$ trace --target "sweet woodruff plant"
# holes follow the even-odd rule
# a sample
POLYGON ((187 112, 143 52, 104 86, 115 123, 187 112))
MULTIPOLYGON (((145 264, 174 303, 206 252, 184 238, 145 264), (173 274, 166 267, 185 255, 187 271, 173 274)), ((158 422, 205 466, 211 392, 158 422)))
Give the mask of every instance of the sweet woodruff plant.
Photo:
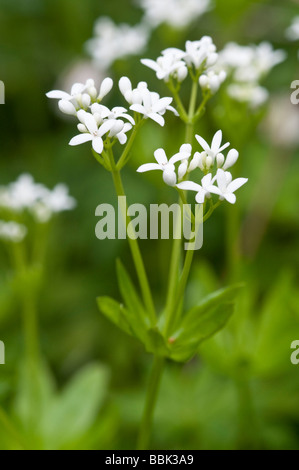
MULTIPOLYGON (((215 45, 210 37, 204 37, 196 42, 187 41, 185 51, 174 48, 166 49, 157 60, 143 59, 142 63, 154 71, 159 80, 163 80, 171 96, 161 97, 156 92, 149 89, 146 82, 139 82, 135 88, 128 77, 122 77, 119 81, 119 90, 127 106, 108 107, 102 102, 113 88, 112 78, 105 78, 98 90, 91 78, 84 84, 74 84, 70 92, 52 91, 47 94, 48 98, 58 99, 59 110, 76 118, 78 133, 69 141, 72 146, 89 143, 95 158, 112 176, 117 195, 125 196, 121 173, 134 148, 134 141, 142 126, 150 120, 163 127, 168 113, 172 113, 180 119, 186 128, 185 142, 178 142, 178 153, 170 156, 167 149, 159 148, 152 155, 144 155, 147 161, 135 170, 139 173, 157 170, 162 172, 162 179, 171 191, 176 191, 181 205, 188 203, 188 194, 192 194, 192 202, 203 207, 203 222, 209 218, 217 207, 224 202, 236 204, 236 191, 247 182, 246 178, 234 179, 230 171, 240 154, 223 140, 222 130, 217 130, 211 143, 197 133, 196 125, 204 113, 207 102, 219 89, 226 78, 226 71, 221 67, 215 45), (181 97, 181 85, 185 80, 190 80, 190 101, 187 107, 181 97)), ((201 343, 224 327, 233 312, 234 300, 240 286, 234 285, 213 293, 189 310, 184 312, 184 298, 194 254, 192 250, 186 252, 182 270, 181 263, 183 256, 181 239, 174 239, 170 264, 168 290, 165 294, 165 307, 162 312, 157 312, 137 238, 129 237, 129 243, 139 282, 139 290, 135 288, 124 266, 119 262, 117 266, 119 285, 124 302, 120 303, 108 297, 98 298, 98 304, 101 312, 126 333, 139 339, 144 345, 146 350, 154 355, 154 360, 139 437, 138 448, 146 448, 149 444, 150 430, 159 384, 166 358, 182 363, 188 361, 196 354, 201 343)), ((191 212, 191 219, 195 225, 195 213, 191 212)), ((127 227, 130 219, 124 214, 127 227)))

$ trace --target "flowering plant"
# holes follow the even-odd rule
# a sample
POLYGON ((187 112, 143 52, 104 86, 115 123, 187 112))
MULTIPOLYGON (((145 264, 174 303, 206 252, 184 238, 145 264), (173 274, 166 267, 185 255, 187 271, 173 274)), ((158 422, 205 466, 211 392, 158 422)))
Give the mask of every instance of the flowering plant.
MULTIPOLYGON (((236 201, 235 191, 248 182, 246 178, 234 179, 230 171, 240 155, 236 149, 230 149, 225 157, 223 152, 231 145, 223 142, 222 130, 216 132, 211 144, 196 132, 198 122, 204 113, 207 102, 219 89, 227 74, 221 67, 215 45, 210 37, 204 37, 198 41, 187 41, 185 51, 173 48, 165 50, 157 60, 143 59, 142 63, 156 72, 157 78, 164 81, 172 97, 162 97, 156 92, 150 91, 146 82, 140 82, 135 89, 128 77, 122 77, 119 81, 119 89, 128 107, 118 106, 111 109, 102 103, 113 87, 112 78, 106 78, 98 90, 91 79, 84 84, 75 84, 70 93, 55 91, 49 92, 46 96, 59 100, 58 106, 62 112, 76 117, 79 134, 69 141, 72 146, 90 142, 94 157, 112 176, 117 195, 125 196, 121 172, 131 155, 135 139, 143 125, 150 120, 163 127, 168 111, 179 117, 186 127, 186 139, 178 145, 179 152, 169 158, 162 147, 153 152, 156 162, 143 163, 137 170, 138 174, 159 169, 165 183, 178 193, 179 203, 189 206, 189 215, 195 234, 198 229, 196 215, 188 201, 188 191, 195 192, 195 204, 202 209, 201 226, 224 200, 234 205, 236 201), (189 108, 185 106, 180 94, 181 86, 188 77, 191 83, 189 108), (115 151, 120 146, 124 148, 121 152, 115 151)), ((174 239, 170 266, 169 281, 165 307, 158 316, 137 238, 133 236, 128 239, 139 282, 140 292, 136 289, 126 269, 119 260, 117 267, 118 281, 124 304, 107 297, 97 298, 100 311, 125 332, 139 339, 155 358, 138 445, 141 449, 148 446, 150 427, 160 378, 166 358, 179 362, 186 362, 196 354, 201 343, 223 328, 233 313, 234 299, 241 285, 233 285, 215 292, 188 310, 184 312, 184 299, 189 275, 195 250, 188 250, 181 270, 182 246, 180 238, 174 239)), ((126 206, 123 211, 125 226, 130 224, 126 206)))

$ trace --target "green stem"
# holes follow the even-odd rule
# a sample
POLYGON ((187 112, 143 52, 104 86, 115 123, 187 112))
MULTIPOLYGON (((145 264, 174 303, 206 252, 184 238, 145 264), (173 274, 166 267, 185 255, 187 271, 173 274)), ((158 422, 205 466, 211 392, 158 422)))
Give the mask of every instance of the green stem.
POLYGON ((190 101, 188 115, 188 121, 186 127, 186 142, 188 143, 192 143, 193 139, 194 125, 194 115, 196 107, 198 90, 198 85, 197 81, 194 81, 192 87, 190 101))
POLYGON ((137 450, 147 450, 149 446, 154 411, 157 400, 159 388, 164 367, 165 359, 156 355, 154 362, 150 378, 149 383, 144 411, 142 420, 138 439, 137 450))
MULTIPOLYGON (((179 238, 173 240, 173 245, 171 259, 169 275, 169 281, 167 297, 166 308, 165 331, 168 331, 169 326, 171 322, 171 312, 173 311, 174 293, 176 289, 179 279, 179 275, 178 275, 181 256, 181 239, 179 238)), ((176 234, 181 226, 182 221, 179 216, 176 222, 177 225, 175 229, 176 234)), ((183 204, 182 199, 180 197, 180 207, 182 210, 183 204)))
MULTIPOLYGON (((143 297, 144 302, 151 319, 152 326, 156 325, 157 318, 156 317, 156 313, 148 280, 143 261, 141 253, 139 248, 138 241, 129 237, 128 240, 131 251, 133 258, 141 289, 143 297)), ((112 172, 114 185, 117 193, 118 197, 125 196, 123 185, 120 173, 114 165, 112 172)), ((124 216, 126 229, 127 229, 130 222, 130 220, 127 216, 127 206, 126 208, 126 213, 122 215, 124 216)))
POLYGON ((116 165, 116 169, 119 170, 121 170, 125 163, 129 153, 131 149, 136 137, 142 122, 141 120, 139 123, 137 123, 133 130, 129 140, 119 160, 116 165))

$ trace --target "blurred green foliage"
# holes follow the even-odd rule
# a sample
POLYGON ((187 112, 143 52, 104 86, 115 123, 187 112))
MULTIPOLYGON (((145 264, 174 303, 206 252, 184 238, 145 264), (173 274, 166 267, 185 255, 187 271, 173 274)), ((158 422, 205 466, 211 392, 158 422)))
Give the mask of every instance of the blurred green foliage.
MULTIPOLYGON (((110 176, 96 164, 88 147, 71 148, 66 144, 74 134, 73 123, 60 117, 45 97, 46 92, 53 89, 72 64, 84 56, 83 43, 91 37, 94 20, 101 15, 111 16, 116 22, 138 23, 142 12, 129 0, 85 0, 2 0, 0 15, 0 78, 6 84, 6 105, 0 107, 1 134, 0 185, 10 182, 23 172, 31 172, 37 181, 52 187, 59 181, 68 183, 72 195, 78 200, 78 208, 72 213, 62 215, 52 224, 41 295, 38 304, 42 352, 48 365, 40 365, 39 380, 34 392, 21 371, 24 351, 19 299, 15 294, 16 283, 5 248, 0 246, 0 338, 6 344, 6 366, 0 366, 0 402, 15 424, 18 435, 6 433, 0 436, 0 448, 18 448, 23 445, 37 449, 64 448, 103 449, 134 449, 137 429, 142 411, 146 383, 151 361, 140 343, 124 334, 97 312, 96 297, 106 295, 120 299, 116 278, 115 259, 119 256, 125 265, 132 267, 125 241, 98 241, 94 234, 96 219, 93 212, 99 203, 115 201, 110 176)), ((209 138, 221 126, 234 147, 241 146, 241 172, 250 178, 248 186, 240 196, 240 217, 246 221, 257 186, 264 187, 265 165, 273 160, 274 170, 283 167, 282 180, 274 173, 266 172, 268 193, 263 195, 273 203, 266 216, 266 230, 253 253, 246 253, 237 280, 247 283, 228 328, 202 346, 199 356, 183 367, 170 363, 163 380, 154 426, 153 444, 154 448, 211 449, 260 448, 265 449, 299 449, 299 369, 290 362, 290 343, 299 338, 299 298, 298 294, 299 226, 298 198, 299 150, 278 147, 273 136, 259 127, 256 131, 249 115, 237 108, 236 114, 224 115, 216 96, 209 105, 205 117, 196 131, 209 138)), ((229 40, 245 44, 267 40, 288 51, 288 60, 271 73, 265 82, 273 96, 282 93, 289 100, 290 83, 299 77, 297 45, 288 43, 283 33, 299 10, 296 1, 277 1, 215 0, 215 8, 185 31, 175 31, 164 25, 155 30, 144 57, 156 58, 161 50, 169 46, 182 47, 186 39, 196 39, 205 34, 211 35, 219 49, 229 40)), ((161 184, 157 175, 141 178, 135 174, 137 166, 151 158, 155 149, 164 146, 175 154, 185 135, 173 116, 164 130, 150 123, 138 138, 132 159, 123 176, 129 200, 147 204, 153 201, 172 201, 176 196, 161 184)), ((229 271, 226 256, 229 236, 224 229, 230 207, 220 209, 205 227, 205 247, 197 254, 187 296, 190 305, 227 283, 229 271)), ((157 305, 162 305, 169 264, 169 247, 165 241, 141 242, 157 305)), ((135 81, 148 80, 151 88, 166 94, 166 88, 133 57, 116 63, 111 74, 116 81, 122 75, 130 75, 135 81)), ((261 219, 253 218, 246 230, 246 238, 254 237, 261 219)), ((115 94, 110 104, 118 104, 119 95, 115 94)), ((263 208, 263 196, 258 205, 263 208)))

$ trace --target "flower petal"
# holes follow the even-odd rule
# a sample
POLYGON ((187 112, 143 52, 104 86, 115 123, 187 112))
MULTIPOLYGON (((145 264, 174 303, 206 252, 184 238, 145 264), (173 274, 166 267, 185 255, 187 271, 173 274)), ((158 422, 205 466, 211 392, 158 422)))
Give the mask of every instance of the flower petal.
POLYGON ((130 109, 138 113, 146 115, 144 114, 146 114, 146 110, 144 106, 140 104, 136 104, 138 103, 132 105, 131 104, 130 109))
POLYGON ((248 182, 248 178, 237 178, 229 184, 227 188, 228 192, 232 193, 234 192, 248 182))
POLYGON ((165 152, 164 149, 160 148, 161 149, 157 149, 154 153, 155 158, 159 165, 166 165, 168 162, 168 160, 165 152))
POLYGON ((229 203, 234 204, 235 204, 236 200, 236 196, 232 193, 228 193, 224 195, 224 197, 229 203))
POLYGON ((153 120, 159 124, 159 125, 163 127, 165 125, 165 121, 163 117, 160 115, 156 113, 150 113, 149 115, 148 113, 148 118, 152 119, 153 120))
POLYGON ((137 170, 137 172, 141 173, 149 171, 158 170, 162 170, 161 166, 159 164, 155 163, 147 163, 149 164, 144 164, 140 166, 137 170))
POLYGON ((104 146, 103 141, 101 137, 97 137, 92 140, 92 146, 96 153, 101 154, 103 150, 104 146))
POLYGON ((61 100, 62 99, 69 100, 73 97, 71 95, 65 92, 58 90, 54 90, 47 93, 46 96, 51 99, 57 99, 61 100))
POLYGON ((189 190, 198 192, 202 190, 202 187, 198 184, 194 182, 190 181, 185 181, 178 184, 177 185, 178 188, 184 190, 189 190))
POLYGON ((84 122, 84 123, 86 127, 91 134, 94 134, 98 129, 97 123, 93 115, 92 115, 88 113, 85 115, 84 122))
POLYGON ((211 150, 216 153, 218 153, 218 149, 221 147, 222 137, 222 131, 220 130, 218 131, 217 131, 213 138, 211 146, 211 150))
POLYGON ((87 134, 80 134, 71 139, 71 140, 69 143, 69 145, 74 146, 82 144, 87 142, 93 140, 93 137, 89 134, 85 133, 87 134))
POLYGON ((201 136, 197 135, 195 136, 198 142, 201 146, 206 152, 210 152, 211 149, 210 148, 208 144, 201 136))

